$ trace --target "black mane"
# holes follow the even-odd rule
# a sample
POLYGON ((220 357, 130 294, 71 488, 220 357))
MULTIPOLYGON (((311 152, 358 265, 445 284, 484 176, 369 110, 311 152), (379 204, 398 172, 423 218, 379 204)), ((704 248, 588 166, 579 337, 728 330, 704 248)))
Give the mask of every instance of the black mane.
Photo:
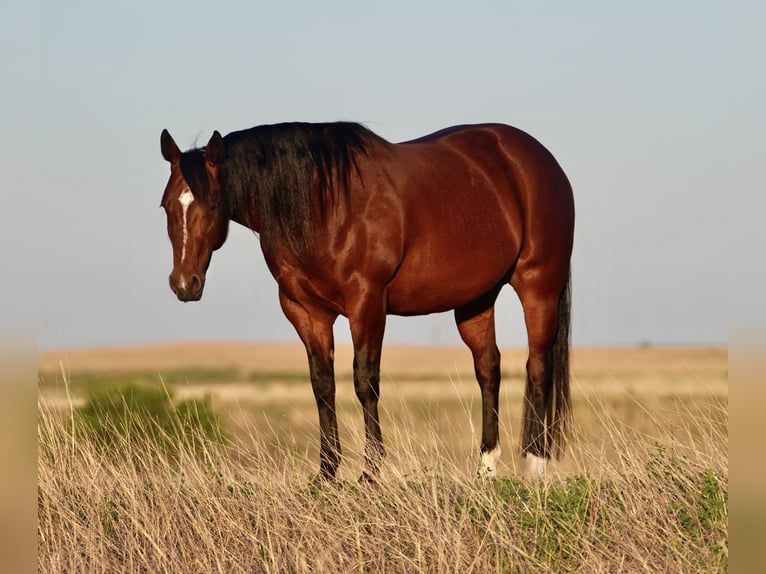
POLYGON ((306 261, 315 250, 314 230, 318 223, 315 209, 323 219, 329 210, 339 199, 348 200, 349 178, 353 170, 358 170, 356 158, 366 154, 371 140, 384 141, 360 124, 340 122, 323 124, 293 123, 266 125, 231 133, 224 137, 225 157, 219 173, 226 206, 233 218, 251 227, 257 226, 264 247, 285 245, 301 260, 306 261))
POLYGON ((180 159, 180 169, 184 179, 191 189, 195 196, 207 199, 209 192, 209 185, 205 168, 204 155, 204 149, 193 149, 181 154, 180 159))

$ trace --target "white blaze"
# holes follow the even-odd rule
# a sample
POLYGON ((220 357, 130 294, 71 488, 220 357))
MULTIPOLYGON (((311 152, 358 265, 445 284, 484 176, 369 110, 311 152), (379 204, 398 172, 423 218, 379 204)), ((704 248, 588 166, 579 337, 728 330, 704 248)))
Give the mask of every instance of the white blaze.
POLYGON ((178 200, 182 207, 182 220, 183 224, 182 233, 182 245, 181 264, 184 261, 186 252, 186 246, 188 238, 187 215, 189 206, 195 199, 190 189, 188 187, 179 195, 178 200))

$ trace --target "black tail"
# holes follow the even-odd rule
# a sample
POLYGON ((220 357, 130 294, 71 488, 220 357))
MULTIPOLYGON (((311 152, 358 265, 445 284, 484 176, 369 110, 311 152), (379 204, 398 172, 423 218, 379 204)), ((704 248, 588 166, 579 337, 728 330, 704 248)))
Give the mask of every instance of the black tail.
POLYGON ((545 410, 548 415, 548 445, 552 453, 556 458, 560 458, 564 451, 566 440, 572 429, 573 423, 572 410, 570 394, 569 350, 571 334, 571 271, 558 302, 558 328, 556 338, 551 352, 552 374, 552 387, 545 410))

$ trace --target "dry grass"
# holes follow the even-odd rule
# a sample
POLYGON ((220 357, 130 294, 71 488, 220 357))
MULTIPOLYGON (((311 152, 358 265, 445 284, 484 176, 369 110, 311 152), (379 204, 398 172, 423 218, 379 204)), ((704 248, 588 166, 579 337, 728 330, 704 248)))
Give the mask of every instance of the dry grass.
MULTIPOLYGON (((361 469, 361 417, 347 381, 339 381, 339 412, 345 456, 339 487, 314 488, 309 480, 317 465, 316 417, 308 383, 288 374, 306 369, 294 347, 284 347, 280 360, 294 356, 296 363, 273 360, 278 353, 263 352, 265 378, 252 377, 258 365, 234 352, 218 362, 197 350, 180 359, 158 352, 153 362, 114 353, 110 363, 91 350, 91 364, 71 352, 63 376, 56 376, 41 356, 42 381, 38 398, 38 571, 257 572, 519 572, 531 571, 630 572, 638 571, 713 572, 728 570, 728 395, 726 349, 599 351, 574 352, 574 389, 577 432, 564 462, 553 465, 547 481, 531 485, 518 482, 512 437, 517 434, 521 392, 515 353, 504 363, 510 376, 502 391, 502 433, 505 449, 500 481, 490 484, 475 481, 479 394, 470 374, 470 361, 454 350, 388 350, 384 365, 383 429, 390 455, 379 487, 362 489, 353 480, 361 469), (241 380, 204 382, 187 370, 188 381, 173 385, 179 398, 212 392, 213 404, 225 416, 233 441, 224 449, 199 437, 185 437, 172 453, 124 437, 117 452, 105 453, 94 440, 73 431, 74 409, 88 386, 77 387, 78 372, 108 372, 107 379, 144 370, 166 372, 188 365, 234 369, 241 380)), ((151 434, 138 423, 135 433, 151 434)))

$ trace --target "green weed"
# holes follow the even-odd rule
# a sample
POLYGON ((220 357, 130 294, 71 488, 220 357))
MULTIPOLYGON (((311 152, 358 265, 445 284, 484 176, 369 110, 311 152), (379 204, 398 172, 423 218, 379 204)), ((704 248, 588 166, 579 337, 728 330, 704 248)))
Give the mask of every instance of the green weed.
POLYGON ((210 397, 189 399, 176 403, 172 400, 172 392, 165 388, 132 385, 96 391, 89 394, 84 405, 74 411, 75 434, 87 437, 110 452, 121 451, 126 444, 152 443, 165 453, 172 454, 183 446, 190 446, 195 453, 203 451, 208 441, 212 444, 224 444, 226 437, 220 418, 213 410, 210 397))

